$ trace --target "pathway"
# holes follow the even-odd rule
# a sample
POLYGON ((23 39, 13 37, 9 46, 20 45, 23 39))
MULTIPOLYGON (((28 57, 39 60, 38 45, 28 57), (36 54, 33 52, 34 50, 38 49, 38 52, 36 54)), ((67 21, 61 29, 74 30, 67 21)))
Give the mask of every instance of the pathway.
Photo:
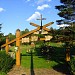
POLYGON ((14 66, 10 71, 8 74, 9 75, 69 75, 71 74, 66 74, 62 72, 57 71, 53 69, 43 69, 45 68, 41 69, 33 69, 35 70, 26 69, 22 67, 18 67, 14 66))

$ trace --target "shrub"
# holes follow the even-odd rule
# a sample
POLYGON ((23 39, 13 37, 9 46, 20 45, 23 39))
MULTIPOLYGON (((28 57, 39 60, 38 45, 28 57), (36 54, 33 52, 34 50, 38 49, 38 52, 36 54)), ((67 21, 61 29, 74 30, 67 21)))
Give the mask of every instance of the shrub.
POLYGON ((4 72, 1 72, 0 70, 0 75, 8 75, 4 72))
POLYGON ((73 57, 72 58, 70 62, 71 72, 75 75, 75 56, 73 57))
POLYGON ((3 51, 0 51, 0 71, 7 73, 12 67, 14 64, 14 59, 8 55, 3 51))

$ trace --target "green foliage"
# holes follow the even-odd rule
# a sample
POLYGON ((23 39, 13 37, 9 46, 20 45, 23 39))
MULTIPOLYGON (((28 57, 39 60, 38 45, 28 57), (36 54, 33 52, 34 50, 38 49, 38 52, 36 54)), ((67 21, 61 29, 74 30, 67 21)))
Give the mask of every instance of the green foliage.
POLYGON ((29 29, 26 28, 25 30, 21 31, 21 35, 25 34, 29 32, 29 29))
POLYGON ((44 44, 44 41, 40 41, 40 40, 36 42, 36 44, 40 45, 40 46, 44 44))
POLYGON ((56 6, 56 9, 60 10, 59 11, 58 15, 61 17, 65 18, 61 20, 58 20, 60 25, 61 22, 61 24, 64 23, 68 24, 73 22, 74 19, 75 21, 75 10, 74 12, 75 8, 75 0, 60 0, 60 1, 63 5, 56 6))
MULTIPOLYGON (((14 34, 10 33, 9 32, 8 37, 10 41, 16 38, 16 36, 14 34)), ((15 45, 15 42, 11 44, 11 45, 15 45)))
POLYGON ((74 75, 75 75, 75 56, 73 57, 72 58, 70 62, 71 71, 73 74, 74 75))
MULTIPOLYGON (((35 49, 32 55, 33 56, 33 58, 31 58, 31 53, 30 52, 26 52, 27 49, 29 48, 29 45, 28 46, 27 45, 22 45, 22 47, 21 50, 23 51, 21 52, 21 65, 26 68, 30 68, 33 62, 33 66, 34 68, 49 68, 50 69, 50 68, 53 68, 54 66, 59 65, 59 63, 63 63, 64 64, 64 60, 65 60, 65 51, 64 51, 64 48, 60 48, 61 47, 62 43, 61 44, 53 43, 52 42, 48 42, 48 44, 50 44, 50 46, 54 46, 52 48, 49 48, 49 50, 48 50, 48 48, 47 49, 44 49, 45 52, 48 53, 47 51, 49 51, 49 53, 51 58, 50 58, 50 60, 49 60, 49 56, 47 55, 47 56, 45 55, 46 57, 44 57, 44 55, 41 55, 42 52, 41 52, 42 50, 41 50, 41 47, 43 47, 43 46, 45 47, 46 46, 45 43, 42 43, 40 44, 40 43, 39 44, 36 44, 36 46, 35 49), (52 51, 54 47, 55 50, 54 51, 52 51), (50 54, 51 53, 51 51, 55 53, 50 54), (33 59, 33 61, 31 59, 33 59), (42 45, 40 46, 40 45, 42 45), (27 48, 28 47, 28 48, 27 48), (46 51, 47 50, 47 51, 46 51), (47 57, 47 58, 46 58, 47 57), (32 61, 32 62, 31 61, 32 61)), ((30 48, 30 51, 33 50, 30 48)), ((44 52, 43 52, 44 53, 44 52)))
POLYGON ((0 71, 0 75, 8 75, 4 72, 0 71))
POLYGON ((0 71, 5 72, 7 73, 12 67, 14 63, 14 59, 12 58, 3 51, 0 51, 0 71))
POLYGON ((0 39, 0 46, 4 44, 5 44, 5 40, 6 40, 5 36, 2 36, 0 39))
POLYGON ((37 35, 39 38, 43 38, 46 37, 42 34, 38 34, 37 35))
POLYGON ((10 40, 12 40, 16 38, 16 36, 14 34, 10 33, 9 32, 8 36, 10 40))

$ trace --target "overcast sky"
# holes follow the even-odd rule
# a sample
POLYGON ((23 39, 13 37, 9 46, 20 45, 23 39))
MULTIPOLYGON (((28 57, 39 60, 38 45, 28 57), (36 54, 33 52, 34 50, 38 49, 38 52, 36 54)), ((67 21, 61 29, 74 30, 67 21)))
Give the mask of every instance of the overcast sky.
POLYGON ((42 14, 44 19, 45 18, 47 19, 43 21, 43 25, 44 24, 51 22, 55 22, 54 23, 53 25, 50 25, 54 28, 58 28, 57 23, 56 25, 56 20, 62 19, 56 14, 59 12, 59 11, 55 9, 55 6, 60 5, 60 0, 0 0, 0 23, 4 24, 2 26, 1 32, 2 31, 6 36, 8 33, 12 33, 15 34, 16 29, 25 30, 27 28, 30 30, 32 30, 36 28, 32 26, 31 27, 30 22, 33 22, 40 25, 40 21, 39 21, 35 19, 40 18, 40 14, 42 14))

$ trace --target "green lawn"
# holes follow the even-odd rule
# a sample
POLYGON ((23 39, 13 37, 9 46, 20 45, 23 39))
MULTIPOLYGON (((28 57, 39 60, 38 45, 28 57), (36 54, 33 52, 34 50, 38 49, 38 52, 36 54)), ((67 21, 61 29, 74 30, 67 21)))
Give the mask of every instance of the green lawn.
MULTIPOLYGON (((57 67, 58 69, 58 67, 61 68, 62 68, 64 64, 66 67, 65 62, 65 54, 66 54, 65 50, 66 50, 64 46, 63 48, 63 44, 59 42, 60 43, 56 43, 48 42, 47 45, 52 46, 54 48, 55 52, 51 59, 49 60, 42 56, 37 54, 38 53, 40 53, 37 51, 41 50, 38 48, 41 46, 38 45, 37 44, 35 49, 30 47, 30 45, 24 45, 22 44, 20 48, 21 50, 21 66, 22 66, 28 69, 41 68, 45 68, 49 69, 57 67), (32 50, 29 52, 27 52, 27 50, 32 50)), ((16 52, 14 50, 15 46, 12 46, 10 49, 10 50, 16 52)), ((74 52, 75 48, 75 47, 71 48, 73 54, 74 53, 75 53, 75 52, 74 52)), ((0 75, 7 75, 5 74, 1 72, 0 71, 0 75)))
MULTIPOLYGON (((21 48, 22 49, 21 52, 22 53, 21 60, 21 65, 26 68, 30 68, 32 66, 35 68, 51 68, 56 65, 59 65, 57 64, 59 63, 54 60, 47 60, 41 56, 36 56, 34 52, 32 56, 31 57, 31 53, 26 53, 27 49, 31 46, 27 45, 29 46, 26 45, 22 45, 21 48)), ((55 43, 50 43, 51 46, 55 45, 53 46, 56 47, 59 45, 55 43)), ((59 52, 59 51, 58 50, 58 52, 59 52)))
MULTIPOLYGON (((30 45, 21 45, 20 50, 21 48, 21 65, 26 68, 29 68, 33 66, 35 68, 51 68, 59 64, 56 60, 58 60, 60 63, 59 59, 61 59, 58 57, 63 56, 62 54, 66 55, 62 52, 64 52, 64 50, 61 46, 63 45, 59 43, 53 43, 51 42, 47 44, 49 44, 49 45, 54 47, 56 49, 56 53, 54 57, 52 58, 54 59, 48 60, 47 60, 41 56, 37 56, 35 52, 34 52, 32 56, 30 52, 28 54, 27 51, 28 49, 32 50, 31 49, 30 45)), ((11 50, 14 50, 14 47, 11 47, 11 50)), ((37 44, 36 47, 39 47, 37 44)))
POLYGON ((33 56, 33 59, 31 59, 31 56, 22 56, 21 63, 22 66, 26 68, 30 68, 32 65, 33 62, 33 67, 36 68, 52 68, 53 66, 59 64, 57 62, 53 61, 49 61, 44 59, 44 58, 36 56, 33 56), (32 61, 32 62, 31 63, 31 61, 32 61))

